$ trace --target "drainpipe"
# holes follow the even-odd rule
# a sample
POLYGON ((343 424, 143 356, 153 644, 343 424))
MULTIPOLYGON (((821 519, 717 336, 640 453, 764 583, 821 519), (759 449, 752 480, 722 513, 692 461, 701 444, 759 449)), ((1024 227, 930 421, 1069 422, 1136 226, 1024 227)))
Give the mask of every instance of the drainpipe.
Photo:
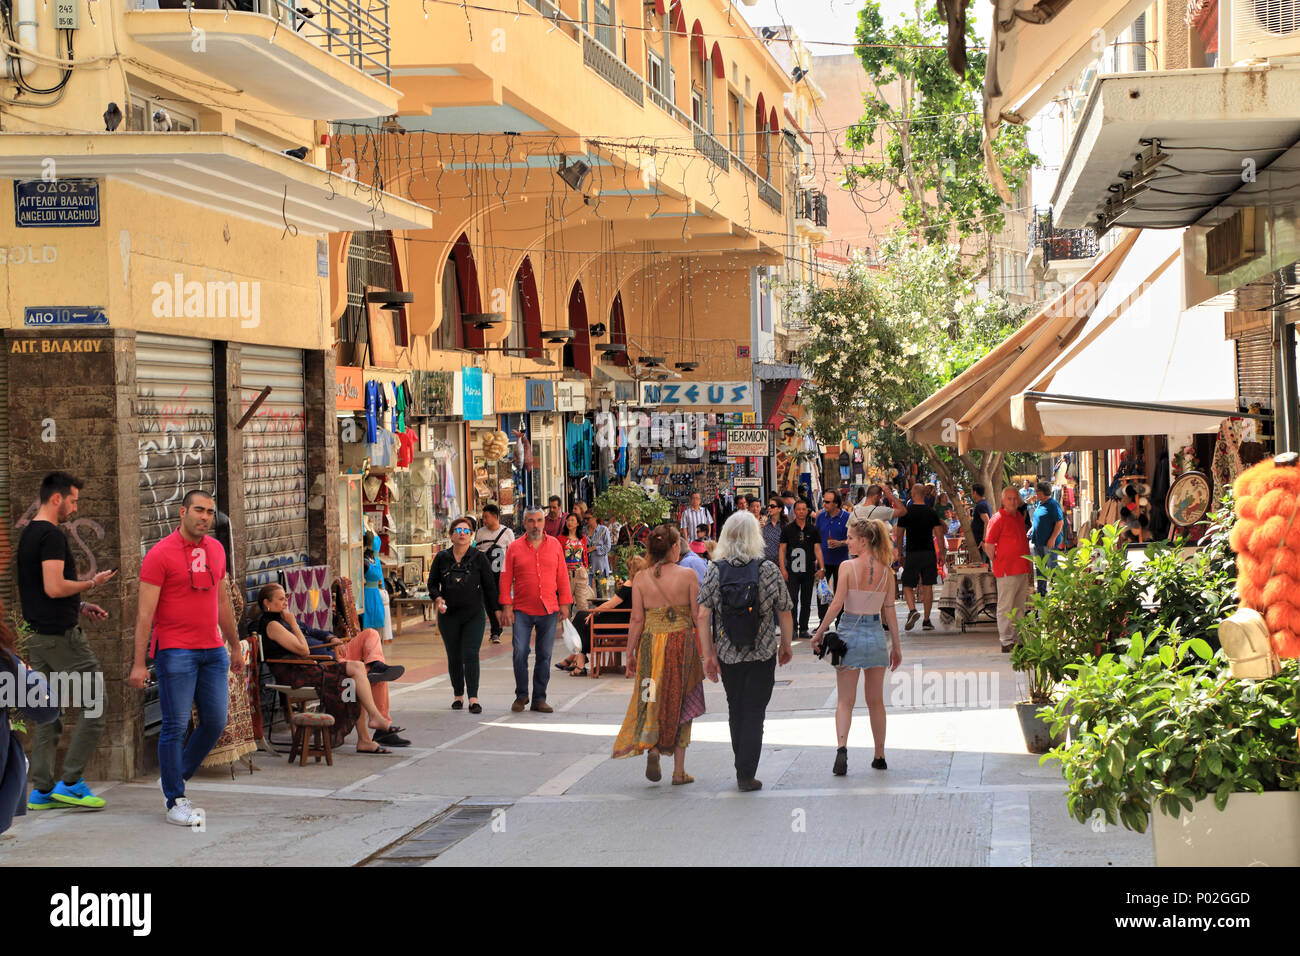
MULTIPOLYGON (((1275 384, 1275 444, 1278 451, 1300 451, 1300 424, 1297 420, 1297 382, 1295 326, 1286 321, 1286 313, 1280 304, 1275 304, 1272 313, 1272 327, 1277 373, 1275 384)), ((1274 303, 1280 303, 1283 297, 1285 281, 1281 271, 1274 273, 1274 303)))
MULTIPOLYGON (((18 0, 11 10, 11 16, 16 16, 15 33, 19 46, 32 51, 37 50, 37 31, 36 0, 18 0)), ((6 75, 11 78, 16 78, 19 65, 23 77, 30 78, 37 68, 35 61, 28 57, 18 58, 6 55, 5 61, 6 75)))

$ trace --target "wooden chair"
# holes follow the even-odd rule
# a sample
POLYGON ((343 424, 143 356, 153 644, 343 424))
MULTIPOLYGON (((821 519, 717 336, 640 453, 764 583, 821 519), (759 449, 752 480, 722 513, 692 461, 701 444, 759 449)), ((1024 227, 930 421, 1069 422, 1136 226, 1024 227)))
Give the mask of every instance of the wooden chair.
POLYGON ((628 623, 625 618, 627 611, 620 610, 604 612, 594 611, 591 613, 589 668, 591 678, 599 677, 603 659, 606 663, 606 669, 623 670, 623 656, 626 648, 628 636, 628 623))

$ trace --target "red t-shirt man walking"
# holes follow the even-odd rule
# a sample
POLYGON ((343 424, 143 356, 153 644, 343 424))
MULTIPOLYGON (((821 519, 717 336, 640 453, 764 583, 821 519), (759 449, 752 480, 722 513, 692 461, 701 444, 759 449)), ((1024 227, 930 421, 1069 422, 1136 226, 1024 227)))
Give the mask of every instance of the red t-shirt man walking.
POLYGON ((511 709, 520 713, 530 702, 528 675, 530 640, 536 631, 536 659, 533 674, 531 710, 550 714, 553 709, 546 701, 554 638, 560 615, 567 619, 573 600, 563 547, 558 539, 545 532, 546 519, 541 509, 530 509, 524 514, 525 536, 516 540, 507 550, 500 582, 500 598, 503 626, 512 626, 513 661, 516 684, 516 697, 511 709))
POLYGON ((1013 618, 1023 616, 1028 608, 1032 566, 1029 559, 1030 549, 1024 521, 1019 512, 1021 498, 1015 488, 1009 486, 1003 489, 1000 509, 989 521, 985 532, 983 546, 992 561, 992 567, 997 583, 997 623, 1002 652, 1009 653, 1018 641, 1013 618))

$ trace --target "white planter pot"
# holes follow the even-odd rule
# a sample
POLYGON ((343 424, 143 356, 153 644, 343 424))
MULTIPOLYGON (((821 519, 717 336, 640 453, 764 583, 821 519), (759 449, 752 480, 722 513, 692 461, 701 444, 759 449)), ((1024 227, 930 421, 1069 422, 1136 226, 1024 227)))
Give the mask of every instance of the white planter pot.
POLYGON ((1177 819, 1154 810, 1151 824, 1157 866, 1300 866, 1300 791, 1273 791, 1262 793, 1233 793, 1223 811, 1216 810, 1212 797, 1198 802, 1191 813, 1182 811, 1177 819))

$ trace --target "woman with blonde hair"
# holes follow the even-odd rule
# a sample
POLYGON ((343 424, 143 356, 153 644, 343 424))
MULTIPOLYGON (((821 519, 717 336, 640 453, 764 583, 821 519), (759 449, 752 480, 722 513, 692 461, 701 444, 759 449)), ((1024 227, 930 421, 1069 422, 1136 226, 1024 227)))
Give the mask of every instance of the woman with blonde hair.
POLYGON ((814 652, 819 651, 828 623, 843 609, 838 635, 847 647, 837 669, 836 725, 838 748, 833 768, 834 775, 847 774, 847 745, 859 673, 863 672, 864 696, 869 712, 874 745, 873 769, 887 769, 884 753, 886 722, 883 691, 885 667, 896 670, 902 660, 898 623, 893 600, 894 583, 891 565, 894 557, 890 530, 883 521, 854 518, 848 525, 848 548, 852 557, 842 565, 835 596, 811 641, 814 652))
POLYGON ((666 523, 652 530, 648 542, 649 568, 639 572, 632 581, 632 608, 627 647, 627 676, 636 678, 628 709, 613 750, 614 759, 647 753, 646 776, 652 783, 661 779, 660 754, 674 755, 673 785, 693 783, 684 766, 685 749, 690 743, 691 721, 705 712, 701 655, 693 624, 693 611, 700 584, 694 571, 677 565, 683 545, 677 528, 666 523))

